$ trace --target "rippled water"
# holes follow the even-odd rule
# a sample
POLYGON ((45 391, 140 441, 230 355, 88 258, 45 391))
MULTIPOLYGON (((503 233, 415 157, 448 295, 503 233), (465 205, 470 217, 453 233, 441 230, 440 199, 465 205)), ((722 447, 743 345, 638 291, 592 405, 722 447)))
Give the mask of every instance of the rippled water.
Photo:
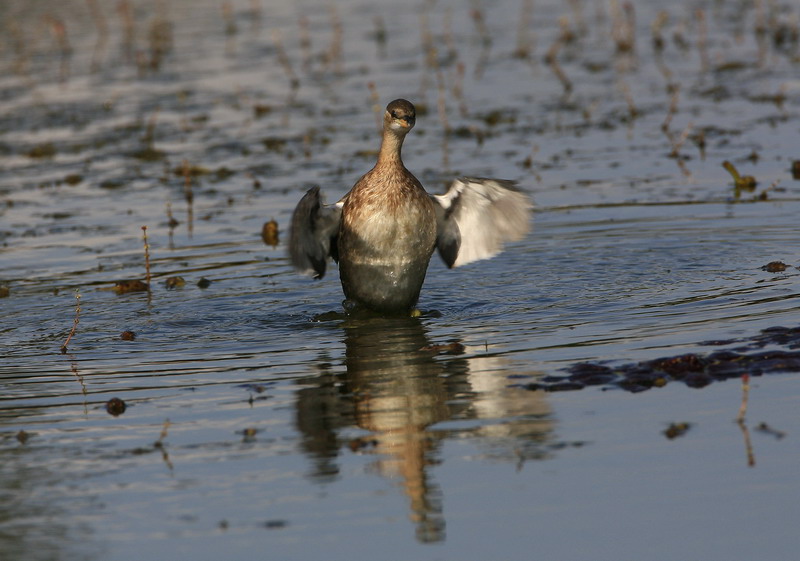
POLYGON ((582 362, 613 365, 740 347, 772 326, 796 327, 800 321, 798 217, 800 186, 789 169, 798 158, 798 8, 791 3, 634 3, 635 44, 628 50, 625 10, 612 3, 506 1, 420 4, 337 2, 21 2, 0 5, 0 288, 7 287, 0 330, 0 553, 2 559, 276 558, 557 559, 789 559, 796 546, 799 384, 794 373, 777 371, 751 379, 746 421, 736 424, 744 386, 735 379, 694 389, 665 376, 666 385, 636 394, 601 385, 570 392, 530 391, 530 385, 582 362), (335 272, 319 283, 292 273, 282 244, 291 211, 306 188, 319 183, 334 201, 372 164, 378 141, 375 109, 401 95, 415 102, 422 113, 403 150, 406 164, 434 192, 458 174, 515 179, 537 202, 533 232, 497 258, 452 271, 434 261, 423 289, 419 319, 347 318, 335 272), (117 294, 116 281, 145 278, 142 226, 147 226, 153 291, 117 294), (721 163, 727 159, 759 182, 753 192, 737 190, 721 163), (282 237, 274 247, 261 240, 262 224, 276 219, 282 237), (653 46, 660 9, 665 9, 663 54, 653 46), (689 423, 686 433, 672 440, 664 435, 671 423, 689 423), (127 405, 116 417, 106 410, 113 397, 127 405), (62 350, 80 303, 79 322, 64 354, 62 350), (780 273, 761 270, 772 260, 789 265, 780 273), (183 276, 183 287, 166 289, 165 280, 183 276))

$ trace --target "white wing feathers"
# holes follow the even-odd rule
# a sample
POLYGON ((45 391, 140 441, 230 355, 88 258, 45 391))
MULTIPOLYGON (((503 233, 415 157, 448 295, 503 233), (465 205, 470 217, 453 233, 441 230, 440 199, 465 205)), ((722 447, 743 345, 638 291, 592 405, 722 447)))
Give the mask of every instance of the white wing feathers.
POLYGON ((506 242, 519 240, 529 231, 531 213, 533 206, 528 196, 518 190, 512 181, 478 178, 458 178, 452 184, 444 195, 431 195, 437 204, 437 247, 442 258, 449 267, 459 266, 478 260, 490 258, 499 253, 506 242))

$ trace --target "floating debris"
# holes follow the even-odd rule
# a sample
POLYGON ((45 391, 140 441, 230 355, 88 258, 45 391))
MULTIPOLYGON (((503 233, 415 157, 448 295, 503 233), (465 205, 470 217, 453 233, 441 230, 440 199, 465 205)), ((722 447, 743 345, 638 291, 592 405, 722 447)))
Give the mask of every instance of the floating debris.
POLYGON ((255 441, 256 434, 260 431, 253 427, 249 427, 242 430, 237 432, 237 433, 242 435, 242 442, 248 443, 255 441))
POLYGON ((23 430, 20 430, 16 435, 16 439, 22 444, 26 444, 29 439, 31 435, 31 434, 23 430))
POLYGON ((269 137, 262 139, 262 143, 267 151, 274 152, 282 152, 286 146, 287 140, 283 138, 275 137, 269 137))
POLYGON ((273 218, 264 224, 262 228, 262 239, 266 245, 271 245, 269 246, 276 247, 279 243, 279 233, 278 224, 273 218))
POLYGON ((766 423, 763 422, 758 424, 755 428, 759 432, 773 436, 779 440, 786 436, 785 432, 773 428, 766 423))
POLYGON ((0 298, 5 298, 10 296, 10 288, 6 285, 0 285, 0 298))
POLYGON ((254 118, 260 118, 272 112, 273 109, 272 106, 264 104, 256 104, 253 106, 254 118))
POLYGON ((111 415, 115 417, 119 416, 125 412, 127 406, 123 400, 115 397, 110 399, 106 404, 106 411, 111 415))
POLYGON ((179 288, 185 286, 186 282, 183 277, 179 276, 173 276, 167 278, 165 282, 166 289, 172 289, 179 288))
POLYGON ((684 435, 690 429, 692 425, 686 422, 681 422, 679 423, 672 423, 662 432, 666 437, 671 440, 684 435))
POLYGON ((433 352, 439 354, 447 354, 452 355, 463 354, 465 350, 465 346, 458 342, 450 342, 452 343, 429 345, 421 348, 418 350, 425 352, 433 352))
POLYGON ((98 186, 104 189, 116 189, 124 187, 126 184, 124 181, 120 180, 108 179, 110 180, 103 180, 98 186))
POLYGON ((120 339, 126 341, 131 341, 135 340, 136 336, 135 332, 128 330, 124 330, 120 335, 120 339))
POLYGON ((118 281, 112 289, 118 294, 124 294, 132 292, 144 292, 149 290, 149 285, 141 280, 126 280, 122 281, 118 281))
POLYGON ((71 186, 75 186, 83 181, 83 176, 79 174, 68 174, 63 180, 63 182, 71 186))
POLYGON ((46 142, 35 146, 29 150, 26 154, 29 158, 37 159, 46 158, 53 158, 56 154, 56 149, 53 143, 49 142, 46 142))
POLYGON ((154 162, 163 160, 166 156, 166 153, 150 146, 145 146, 140 149, 130 153, 130 157, 147 162, 154 162))
POLYGON ((769 272, 782 272, 787 269, 788 265, 780 261, 773 261, 761 267, 762 270, 769 272))
POLYGON ((208 279, 204 277, 203 277, 198 281, 197 286, 202 289, 208 288, 212 283, 213 282, 208 279))
POLYGON ((187 176, 196 177, 206 175, 212 173, 210 169, 201 166, 188 164, 188 162, 184 160, 181 166, 176 166, 172 171, 174 175, 179 176, 187 176))

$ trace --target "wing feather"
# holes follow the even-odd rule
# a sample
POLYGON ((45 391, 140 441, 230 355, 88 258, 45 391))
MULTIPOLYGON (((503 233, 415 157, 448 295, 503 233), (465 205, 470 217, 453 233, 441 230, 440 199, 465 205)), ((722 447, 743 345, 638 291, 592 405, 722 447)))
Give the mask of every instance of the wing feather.
POLYGON ((300 272, 311 275, 318 280, 324 277, 329 256, 337 259, 336 243, 341 217, 341 207, 344 201, 340 201, 334 205, 323 205, 319 186, 315 186, 309 190, 299 202, 293 213, 289 238, 289 255, 292 265, 300 272))
POLYGON ((437 204, 437 249, 448 267, 456 267, 475 261, 492 257, 501 251, 505 243, 521 239, 530 230, 530 219, 533 206, 528 196, 517 188, 514 182, 494 179, 464 177, 455 180, 444 195, 432 195, 437 204))

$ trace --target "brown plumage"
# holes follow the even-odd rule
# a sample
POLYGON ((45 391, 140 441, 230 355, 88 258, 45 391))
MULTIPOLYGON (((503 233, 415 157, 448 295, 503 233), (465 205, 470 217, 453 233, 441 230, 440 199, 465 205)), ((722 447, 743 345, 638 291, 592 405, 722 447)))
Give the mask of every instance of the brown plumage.
POLYGON ((384 116, 383 140, 376 165, 358 181, 344 200, 338 244, 341 281, 346 298, 378 311, 391 312, 406 312, 416 304, 436 239, 436 216, 433 202, 419 182, 404 166, 401 157, 401 150, 404 137, 414 124, 415 112, 413 105, 403 99, 390 103, 384 116))
POLYGON ((313 272, 318 279, 324 275, 328 255, 338 260, 343 290, 348 301, 382 313, 408 313, 417 302, 431 256, 436 246, 449 267, 492 256, 500 250, 503 242, 519 238, 527 232, 531 205, 528 199, 509 182, 484 179, 457 179, 445 195, 432 197, 405 167, 401 157, 402 142, 415 123, 415 108, 409 101, 399 99, 389 103, 384 114, 382 142, 376 165, 358 180, 350 192, 333 206, 322 206, 318 187, 311 189, 299 203, 293 215, 289 246, 291 261, 297 269, 313 272))

